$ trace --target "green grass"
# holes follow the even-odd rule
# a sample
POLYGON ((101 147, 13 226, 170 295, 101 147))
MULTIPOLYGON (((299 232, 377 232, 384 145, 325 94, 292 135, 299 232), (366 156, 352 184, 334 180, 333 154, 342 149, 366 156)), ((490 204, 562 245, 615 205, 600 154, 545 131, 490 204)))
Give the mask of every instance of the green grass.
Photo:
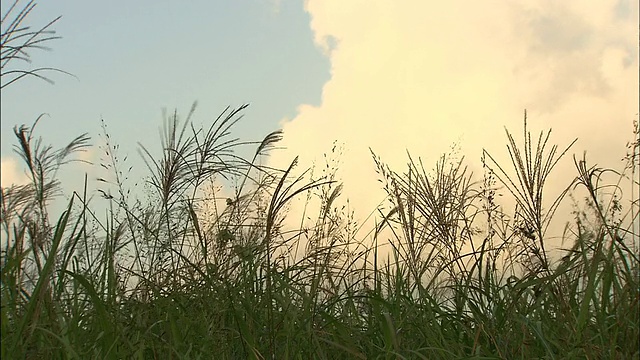
POLYGON ((534 143, 525 123, 525 141, 521 147, 508 131, 507 140, 512 165, 498 164, 490 154, 484 154, 485 173, 478 182, 462 164, 443 157, 429 173, 420 161, 410 160, 405 172, 394 172, 376 155, 372 155, 391 208, 380 213, 368 236, 337 203, 341 190, 331 170, 318 179, 295 175, 295 159, 288 169, 271 169, 258 164, 282 136, 276 131, 255 145, 255 156, 245 161, 233 151, 246 144, 229 135, 243 108, 225 111, 210 128, 196 128, 188 118, 181 122, 176 113, 169 117, 161 142, 162 154, 141 148, 149 171, 144 192, 129 190, 117 148, 106 133, 103 166, 111 175, 101 179, 100 199, 93 198, 88 187, 67 197, 67 209, 57 216, 48 213, 62 186, 54 175, 71 160, 72 155, 88 146, 88 137, 81 135, 64 148, 55 149, 34 138, 33 128, 16 128, 17 149, 29 171, 31 184, 2 188, 2 358, 225 359, 638 359, 639 297, 638 224, 638 142, 631 143, 624 171, 615 173, 588 165, 586 160, 575 159, 576 178, 557 201, 542 202, 545 181, 562 155, 543 132, 534 143), (285 226, 291 200, 317 196, 320 208, 306 210, 317 215, 313 223, 293 231, 285 226), (549 249, 546 229, 552 216, 573 218, 563 239, 566 250, 549 249), (573 215, 555 212, 566 194, 586 194, 586 201, 576 201, 573 215), (500 192, 518 205, 514 214, 505 214, 496 200, 500 192), (234 197, 227 199, 216 185, 223 178, 236 185, 234 197), (97 210, 107 203, 107 217, 97 210))
MULTIPOLYGON (((3 359, 69 358, 74 359, 553 359, 639 359, 640 238, 639 129, 637 121, 622 172, 592 166, 574 157, 576 174, 558 198, 548 201, 545 186, 554 167, 569 149, 549 144, 550 130, 533 141, 525 123, 523 145, 507 131, 507 148, 512 160, 508 167, 484 152, 482 179, 474 178, 460 161, 443 156, 432 171, 425 171, 422 161, 410 158, 406 171, 397 172, 371 153, 388 201, 387 211, 378 210, 369 230, 338 204, 342 189, 330 164, 322 168, 319 179, 310 170, 296 177, 297 159, 286 169, 273 169, 259 164, 283 136, 276 130, 259 143, 245 143, 229 136, 243 109, 226 109, 209 128, 197 128, 191 120, 195 106, 182 122, 176 112, 167 118, 159 154, 140 146, 149 174, 140 180, 144 190, 129 186, 131 172, 104 127, 100 188, 90 190, 86 176, 83 190, 64 195, 56 175, 73 161, 73 154, 89 147, 88 135, 80 135, 63 148, 50 147, 34 136, 35 125, 16 127, 17 148, 31 183, 1 189, 1 355, 3 359), (563 238, 564 249, 553 249, 547 230, 552 218, 571 219, 563 238), (287 210, 293 200, 307 199, 302 222, 287 210), (239 146, 254 145, 255 153, 248 160, 236 155, 239 146), (567 195, 575 199, 573 213, 560 213, 567 195), (220 184, 234 184, 234 196, 220 190, 220 184), (506 213, 501 204, 516 203, 516 212, 506 213), (61 202, 66 204, 61 214, 52 214, 61 202), (286 224, 301 223, 295 231, 286 224)), ((59 38, 52 29, 59 16, 41 28, 29 28, 27 21, 36 4, 32 0, 21 6, 17 0, 2 15, 0 71, 2 89, 30 76, 52 82, 46 75, 66 72, 53 68, 23 69, 31 51, 59 38)))

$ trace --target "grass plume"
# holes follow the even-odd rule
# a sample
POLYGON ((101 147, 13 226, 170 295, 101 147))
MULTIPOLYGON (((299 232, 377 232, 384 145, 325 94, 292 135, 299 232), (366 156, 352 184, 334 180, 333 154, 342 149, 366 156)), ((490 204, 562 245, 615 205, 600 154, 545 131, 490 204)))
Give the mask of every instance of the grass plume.
POLYGON ((53 226, 48 209, 59 188, 55 173, 88 144, 84 134, 57 151, 33 137, 33 128, 16 128, 19 154, 31 176, 31 184, 2 189, 2 356, 9 358, 174 358, 273 359, 306 358, 330 359, 407 358, 434 359, 473 358, 637 358, 639 281, 637 247, 638 202, 621 193, 625 181, 637 190, 637 144, 633 142, 623 171, 614 173, 575 158, 577 176, 562 196, 583 188, 589 196, 584 203, 576 203, 573 221, 564 239, 568 249, 552 250, 544 247, 545 229, 560 200, 554 200, 545 212, 542 203, 544 182, 563 153, 549 143, 549 133, 541 133, 534 151, 526 125, 523 149, 507 130, 507 141, 514 173, 485 152, 486 168, 480 181, 466 170, 464 162, 444 155, 430 172, 411 155, 405 172, 392 169, 373 154, 391 208, 380 216, 370 239, 357 238, 350 215, 336 205, 343 189, 330 173, 313 180, 292 174, 298 160, 281 170, 261 166, 260 158, 273 149, 283 134, 274 131, 259 142, 243 142, 229 135, 244 108, 225 109, 207 129, 193 123, 195 104, 183 122, 176 112, 166 118, 159 154, 140 146, 148 168, 145 195, 127 190, 116 147, 105 133, 103 167, 114 173, 113 182, 103 179, 102 198, 92 198, 86 188, 70 196, 68 205, 53 226), (317 223, 291 231, 283 226, 290 201, 306 194, 320 197, 317 223), (495 195, 501 182, 518 205, 515 215, 503 213, 495 195), (237 183, 233 196, 223 195, 216 181, 225 178, 237 183), (245 160, 234 154, 237 147, 247 145, 257 146, 252 158, 245 160), (104 220, 95 214, 96 200, 108 204, 104 220), (615 183, 605 183, 605 174, 615 174, 615 183), (524 225, 532 226, 532 234, 523 230, 524 225))

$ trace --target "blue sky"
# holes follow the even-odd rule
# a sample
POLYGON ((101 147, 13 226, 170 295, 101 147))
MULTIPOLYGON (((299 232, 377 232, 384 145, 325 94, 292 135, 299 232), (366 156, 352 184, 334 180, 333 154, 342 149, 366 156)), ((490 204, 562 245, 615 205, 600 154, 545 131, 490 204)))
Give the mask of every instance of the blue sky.
MULTIPOLYGON (((100 120, 105 119, 111 138, 121 146, 121 155, 133 154, 138 158, 136 151, 138 141, 154 149, 159 148, 158 130, 162 124, 162 109, 175 110, 186 115, 193 101, 199 101, 194 123, 208 124, 226 107, 251 103, 234 134, 245 140, 261 140, 264 135, 278 128, 280 119, 294 117, 299 103, 319 104, 322 85, 329 77, 329 61, 314 44, 308 16, 299 0, 276 3, 266 0, 214 1, 177 2, 173 1, 70 1, 56 0, 40 2, 27 20, 34 28, 62 15, 54 28, 62 38, 49 43, 52 51, 31 51, 32 66, 52 66, 71 73, 77 78, 57 73, 47 74, 56 84, 50 85, 37 79, 26 79, 9 86, 2 91, 2 157, 10 155, 14 142, 13 125, 25 123, 29 126, 41 112, 49 114, 38 126, 38 133, 51 144, 62 145, 85 131, 92 136, 94 145, 99 142, 100 120)), ((2 0, 3 14, 11 1, 2 0)))

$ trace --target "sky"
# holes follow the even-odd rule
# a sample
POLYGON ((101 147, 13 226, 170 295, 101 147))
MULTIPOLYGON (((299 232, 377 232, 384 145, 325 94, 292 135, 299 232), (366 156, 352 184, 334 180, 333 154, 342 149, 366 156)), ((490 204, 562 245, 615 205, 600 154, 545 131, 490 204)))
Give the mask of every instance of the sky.
MULTIPOLYGON (((128 154, 139 174, 145 174, 145 167, 137 153, 137 142, 160 151, 159 131, 163 123, 162 110, 174 111, 186 116, 193 102, 199 101, 193 122, 207 126, 228 106, 236 107, 249 102, 244 120, 237 124, 235 135, 245 140, 260 140, 267 134, 277 129, 282 118, 293 117, 299 104, 319 104, 322 86, 329 78, 329 60, 314 44, 309 19, 302 2, 292 1, 276 3, 270 0, 204 1, 177 2, 171 1, 86 1, 52 0, 39 2, 27 21, 35 28, 63 15, 53 28, 61 39, 47 43, 51 51, 31 51, 32 66, 55 67, 70 73, 76 77, 47 72, 54 85, 35 79, 22 80, 2 90, 1 124, 2 184, 25 181, 11 150, 14 144, 13 126, 23 124, 31 125, 41 112, 49 114, 39 123, 37 133, 50 143, 61 146, 83 132, 89 133, 95 146, 101 143, 101 118, 106 123, 111 138, 120 146, 120 158, 128 154)), ((98 149, 82 156, 99 163, 98 149)), ((13 1, 2 0, 2 14, 13 1)))
POLYGON ((400 173, 407 163, 407 152, 422 159, 427 168, 454 146, 477 173, 483 148, 503 160, 507 159, 505 127, 520 137, 525 108, 530 129, 535 133, 552 127, 552 142, 562 146, 579 139, 551 179, 550 192, 558 191, 574 176, 572 154, 581 157, 585 150, 591 164, 616 167, 624 155, 626 142, 633 139, 632 122, 638 118, 638 2, 630 0, 576 1, 528 1, 294 0, 84 2, 59 0, 40 3, 32 19, 37 24, 63 14, 55 28, 63 38, 51 44, 53 51, 32 53, 36 63, 62 68, 78 78, 53 73, 54 86, 35 80, 25 81, 2 91, 2 184, 21 180, 11 151, 13 125, 32 122, 40 112, 51 115, 40 129, 46 139, 58 145, 85 131, 97 139, 102 118, 123 152, 136 157, 136 142, 158 147, 157 129, 162 125, 161 108, 176 109, 185 114, 194 100, 200 102, 194 121, 207 123, 228 105, 251 104, 236 132, 242 139, 257 140, 278 127, 284 131, 283 150, 274 153, 268 162, 285 168, 297 154, 300 158, 300 172, 313 164, 323 165, 325 153, 339 165, 338 178, 344 182, 344 196, 355 210, 367 215, 383 199, 369 148, 400 173))

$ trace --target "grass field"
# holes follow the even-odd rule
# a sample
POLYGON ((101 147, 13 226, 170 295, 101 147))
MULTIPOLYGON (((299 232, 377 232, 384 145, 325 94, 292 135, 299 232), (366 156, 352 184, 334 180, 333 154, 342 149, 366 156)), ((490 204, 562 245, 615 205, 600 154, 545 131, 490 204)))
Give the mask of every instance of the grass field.
POLYGON ((544 183, 565 148, 550 145, 546 131, 538 137, 528 134, 522 144, 508 132, 506 140, 513 162, 500 165, 485 153, 485 171, 478 180, 467 173, 463 163, 442 158, 431 172, 412 159, 407 169, 396 173, 374 155, 374 162, 392 208, 379 216, 373 230, 357 232, 355 220, 335 204, 342 187, 329 175, 319 179, 293 176, 295 161, 289 169, 271 169, 257 164, 282 136, 276 131, 255 145, 255 156, 245 161, 232 151, 242 143, 229 135, 243 108, 225 111, 210 128, 198 128, 174 114, 164 132, 160 157, 142 149, 149 171, 145 193, 134 193, 125 187, 117 147, 107 134, 103 165, 113 176, 102 180, 101 198, 91 200, 88 189, 61 197, 56 172, 90 141, 84 134, 60 150, 43 145, 28 127, 16 128, 17 147, 31 178, 31 184, 2 188, 2 358, 215 359, 638 359, 639 317, 638 198, 638 141, 630 143, 623 173, 590 166, 585 159, 575 159, 576 180, 567 179, 568 193, 586 194, 586 201, 576 201, 573 214, 556 214, 557 202, 542 199, 544 183), (290 201, 308 196, 319 197, 318 219, 293 231, 284 226, 290 201), (564 251, 545 248, 547 226, 552 216, 572 218, 564 237, 564 251), (504 213, 496 199, 498 191, 518 205, 516 213, 504 213), (235 195, 228 197, 215 185, 225 176, 236 183, 235 195), (68 199, 68 207, 60 214, 49 213, 53 200, 68 199), (108 202, 107 218, 91 204, 108 202), (383 244, 392 250, 379 251, 383 244))
MULTIPOLYGON (((553 145, 548 132, 530 134, 525 121, 522 140, 508 132, 505 140, 512 160, 500 164, 491 154, 483 153, 483 174, 470 175, 463 162, 444 156, 427 172, 421 161, 410 158, 406 169, 392 169, 371 153, 382 186, 387 195, 386 210, 377 211, 368 229, 338 203, 346 196, 330 165, 317 178, 297 169, 297 159, 285 170, 261 165, 283 135, 277 130, 255 144, 234 139, 230 134, 243 109, 226 109, 209 128, 200 128, 190 120, 194 109, 181 121, 176 113, 169 117, 162 136, 160 154, 140 148, 149 172, 138 180, 145 190, 128 188, 130 172, 105 128, 101 163, 94 165, 108 174, 98 179, 99 189, 90 188, 87 174, 84 189, 67 194, 57 177, 90 142, 88 135, 80 135, 63 148, 54 148, 36 135, 36 125, 15 127, 16 150, 31 181, 27 184, 1 188, 1 359, 543 359, 640 359, 640 272, 638 252, 640 245, 640 129, 637 120, 623 162, 608 169, 589 164, 586 156, 573 159, 577 173, 557 199, 549 199, 544 187, 559 160, 571 161, 568 148, 553 145), (569 219, 560 250, 555 247, 547 230, 552 219, 569 219), (235 151, 246 145, 254 146, 254 155, 245 160, 235 151), (304 215, 289 210, 293 201, 307 201, 304 215), (515 211, 504 210, 503 204, 516 204, 515 211), (573 202, 572 211, 558 205, 573 202)), ((3 88, 28 76, 50 81, 47 74, 66 72, 46 66, 28 70, 6 66, 30 61, 29 52, 59 38, 51 28, 59 16, 37 31, 25 24, 36 2, 15 2, 3 12, 0 39, 0 72, 3 88)))

